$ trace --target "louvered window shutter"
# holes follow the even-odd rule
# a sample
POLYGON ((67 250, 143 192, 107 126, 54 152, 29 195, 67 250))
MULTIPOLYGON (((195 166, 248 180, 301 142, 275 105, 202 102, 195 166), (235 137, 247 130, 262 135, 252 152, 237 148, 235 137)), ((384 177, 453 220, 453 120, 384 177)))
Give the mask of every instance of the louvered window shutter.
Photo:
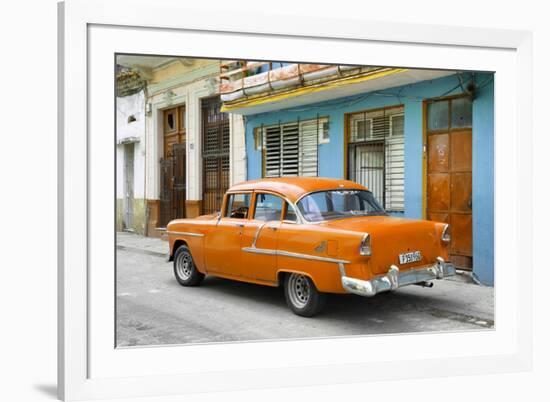
POLYGON ((319 136, 323 134, 324 125, 328 123, 328 119, 324 116, 323 118, 307 120, 299 122, 281 124, 275 126, 263 127, 264 161, 264 177, 303 176, 318 176, 318 156, 319 136))
POLYGON ((264 159, 265 177, 279 177, 281 174, 280 166, 281 162, 281 133, 280 126, 264 127, 264 133, 265 155, 264 159))
POLYGON ((386 143, 386 167, 385 171, 386 177, 386 209, 391 210, 396 210, 400 211, 404 210, 404 115, 390 115, 391 125, 390 123, 391 131, 386 143))
POLYGON ((298 176, 299 154, 299 126, 296 122, 292 124, 286 124, 282 126, 281 157, 281 176, 298 176))
POLYGON ((381 140, 385 139, 388 135, 389 131, 389 116, 387 116, 382 113, 381 114, 377 113, 378 115, 373 117, 372 122, 372 140, 381 140))
POLYGON ((300 153, 299 176, 312 176, 314 177, 318 175, 318 146, 319 136, 323 129, 323 123, 327 120, 316 120, 303 121, 300 126, 300 153))

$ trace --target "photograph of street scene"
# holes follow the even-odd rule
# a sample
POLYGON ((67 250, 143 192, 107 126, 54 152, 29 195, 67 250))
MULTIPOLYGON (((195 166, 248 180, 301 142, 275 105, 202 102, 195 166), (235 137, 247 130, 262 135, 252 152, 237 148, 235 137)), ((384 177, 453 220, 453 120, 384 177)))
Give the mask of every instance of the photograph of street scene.
POLYGON ((121 347, 434 332, 484 331, 494 329, 494 73, 488 72, 247 60, 228 60, 117 54, 115 70, 116 133, 116 346, 121 347))

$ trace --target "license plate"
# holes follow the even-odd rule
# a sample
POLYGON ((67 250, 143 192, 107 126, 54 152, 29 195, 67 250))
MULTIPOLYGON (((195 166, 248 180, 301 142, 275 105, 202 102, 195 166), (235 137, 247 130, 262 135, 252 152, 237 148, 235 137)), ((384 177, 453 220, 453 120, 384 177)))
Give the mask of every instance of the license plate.
POLYGON ((411 252, 403 253, 399 254, 399 260, 400 264, 406 264, 416 262, 421 260, 422 258, 420 251, 413 251, 415 252, 411 252))

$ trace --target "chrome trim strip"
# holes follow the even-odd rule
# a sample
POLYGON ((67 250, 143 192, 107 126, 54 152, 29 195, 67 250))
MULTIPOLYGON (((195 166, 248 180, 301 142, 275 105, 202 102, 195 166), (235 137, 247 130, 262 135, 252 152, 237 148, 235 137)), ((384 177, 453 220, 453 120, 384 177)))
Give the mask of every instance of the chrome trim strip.
POLYGON ((409 285, 443 278, 455 275, 455 269, 453 263, 444 262, 443 258, 438 257, 436 264, 411 269, 405 272, 400 273, 398 266, 392 265, 386 274, 378 276, 370 280, 366 281, 346 276, 343 267, 340 267, 342 285, 346 291, 363 296, 372 297, 378 293, 392 290, 409 285))
POLYGON ((268 255, 272 255, 311 260, 333 263, 340 264, 349 264, 350 261, 333 258, 304 254, 285 251, 259 248, 253 247, 244 247, 241 251, 245 252, 268 255))
POLYGON ((256 243, 259 236, 260 232, 264 226, 265 226, 267 222, 264 222, 258 227, 256 232, 251 246, 252 248, 256 248, 256 243))
POLYGON ((194 237, 204 237, 204 234, 199 233, 187 232, 169 231, 165 232, 169 235, 180 235, 194 237))
POLYGON ((242 248, 243 253, 244 252, 259 254, 270 255, 277 255, 277 251, 275 250, 269 249, 265 249, 253 247, 246 247, 242 248))

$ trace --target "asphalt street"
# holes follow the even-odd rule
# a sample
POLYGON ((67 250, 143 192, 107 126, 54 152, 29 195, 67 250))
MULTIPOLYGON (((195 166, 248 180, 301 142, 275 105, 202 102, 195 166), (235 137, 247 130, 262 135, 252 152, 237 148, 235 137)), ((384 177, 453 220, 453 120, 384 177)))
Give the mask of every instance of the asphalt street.
POLYGON ((370 298, 351 295, 330 295, 325 310, 317 317, 305 318, 294 315, 286 306, 282 289, 244 283, 207 276, 199 287, 182 287, 175 281, 171 264, 158 252, 119 245, 117 252, 117 347, 130 346, 263 340, 399 333, 454 331, 478 331, 491 330, 494 326, 494 312, 493 288, 451 280, 436 281, 433 288, 411 286, 370 298))

